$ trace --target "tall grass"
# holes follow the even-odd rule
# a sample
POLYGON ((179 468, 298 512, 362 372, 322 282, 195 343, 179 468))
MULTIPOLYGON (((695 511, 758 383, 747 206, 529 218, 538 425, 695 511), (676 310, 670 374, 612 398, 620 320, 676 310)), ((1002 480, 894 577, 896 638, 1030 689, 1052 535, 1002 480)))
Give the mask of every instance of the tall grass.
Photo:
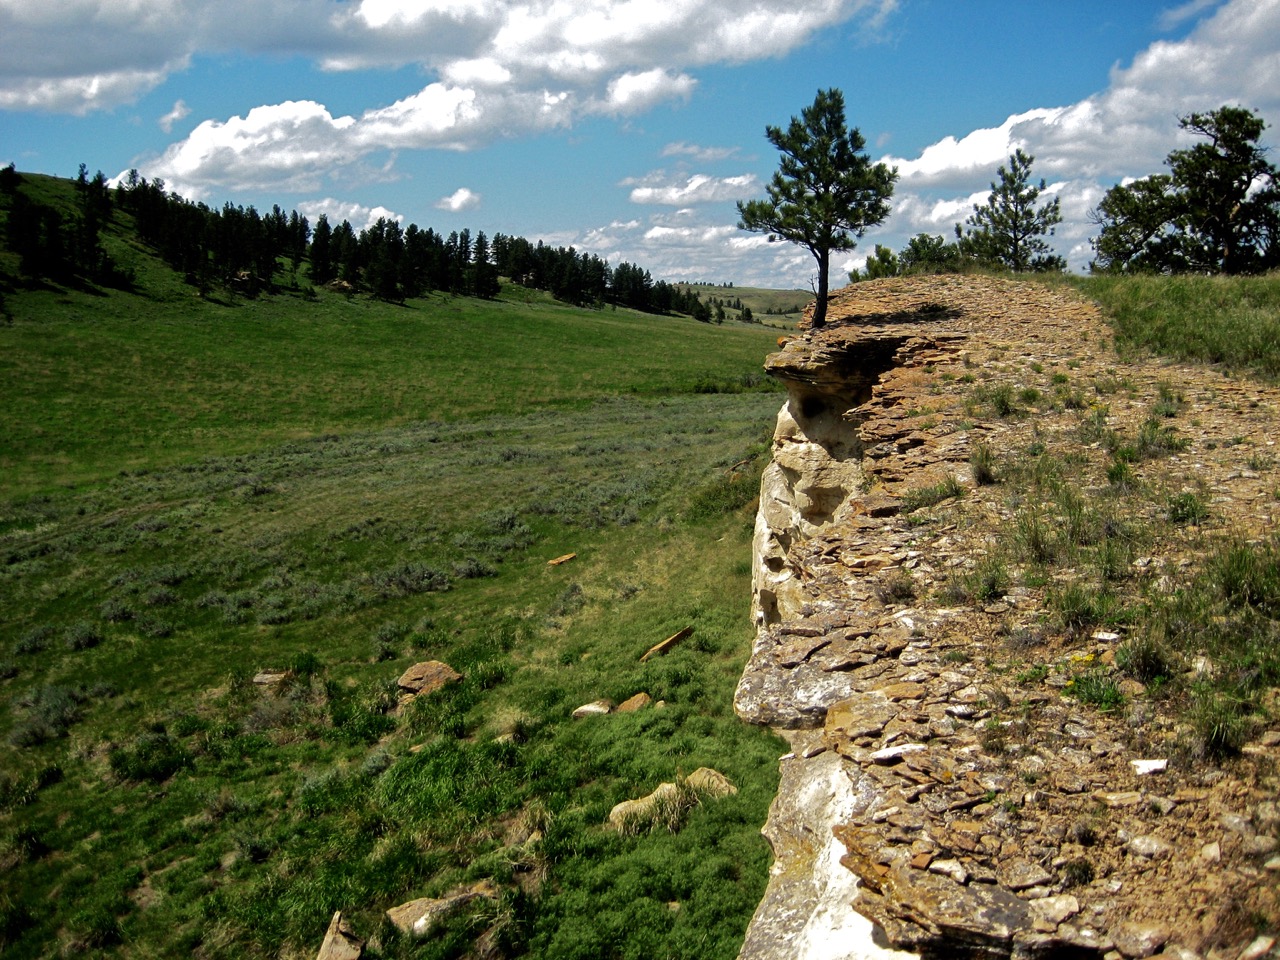
POLYGON ((1234 370, 1253 373, 1274 380, 1280 377, 1280 275, 1274 273, 1258 277, 1162 276, 1095 276, 1071 279, 1072 284, 1100 303, 1117 332, 1117 345, 1146 350, 1182 359, 1222 364, 1234 370))

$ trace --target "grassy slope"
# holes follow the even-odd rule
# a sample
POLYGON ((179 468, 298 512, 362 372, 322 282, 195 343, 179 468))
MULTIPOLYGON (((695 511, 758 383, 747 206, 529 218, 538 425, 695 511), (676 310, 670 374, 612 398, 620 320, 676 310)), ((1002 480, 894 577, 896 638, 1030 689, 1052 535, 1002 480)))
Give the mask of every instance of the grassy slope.
POLYGON ((573 407, 598 397, 625 394, 652 395, 688 391, 701 381, 733 380, 755 372, 777 331, 732 326, 720 330, 682 318, 660 318, 623 310, 582 311, 516 292, 495 302, 437 296, 398 307, 322 291, 315 303, 294 295, 227 305, 200 301, 189 288, 179 287, 148 296, 52 291, 27 293, 10 305, 16 323, 0 328, 0 381, 9 407, 0 439, 1 493, 13 494, 58 484, 88 482, 122 469, 171 464, 201 456, 253 449, 286 439, 440 419, 516 413, 544 406, 573 407))
POLYGON ((1257 277, 1159 276, 1098 276, 1071 279, 1072 284, 1102 305, 1116 330, 1118 344, 1186 360, 1221 364, 1230 370, 1252 373, 1273 381, 1280 376, 1280 275, 1272 274, 1257 277))
POLYGON ((751 638, 746 608, 753 471, 725 472, 747 456, 759 467, 778 394, 727 391, 752 380, 777 331, 702 326, 683 319, 573 310, 523 292, 501 303, 432 298, 402 308, 323 294, 224 304, 202 302, 120 234, 110 242, 139 269, 141 295, 52 290, 8 294, 12 325, 0 327, 0 364, 6 401, 0 503, 0 934, 7 956, 52 956, 66 950, 128 956, 269 956, 313 953, 333 909, 347 910, 362 933, 381 939, 372 956, 455 956, 488 928, 514 952, 537 956, 732 956, 765 881, 768 851, 757 833, 776 785, 776 741, 734 719, 729 698, 751 638), (723 770, 741 787, 738 796, 693 809, 683 832, 621 837, 601 826, 611 805, 704 764, 723 770), (400 941, 379 925, 386 906, 485 877, 502 892, 422 946, 400 941), (392 680, 411 662, 438 657, 466 676, 445 693, 397 714, 392 680), (665 709, 571 723, 571 708, 598 697, 623 698, 641 689, 667 702, 665 709), (668 657, 640 665, 640 652, 685 625, 694 636, 668 657), (254 671, 291 665, 296 675, 278 694, 252 685, 254 671), (542 841, 518 843, 520 824, 542 831, 542 841), (576 562, 549 568, 546 559, 573 550, 576 562))

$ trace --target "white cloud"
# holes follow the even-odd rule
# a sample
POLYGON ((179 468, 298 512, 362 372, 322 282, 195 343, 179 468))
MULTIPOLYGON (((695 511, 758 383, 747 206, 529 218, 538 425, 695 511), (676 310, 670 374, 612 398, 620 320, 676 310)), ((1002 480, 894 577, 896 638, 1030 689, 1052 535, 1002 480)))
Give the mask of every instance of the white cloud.
POLYGON ((666 100, 688 98, 696 85, 696 80, 684 73, 676 74, 661 68, 636 73, 625 73, 609 81, 603 108, 608 113, 638 113, 649 109, 666 100))
POLYGON ((705 65, 782 56, 820 32, 856 17, 867 23, 892 13, 896 0, 355 0, 221 0, 217 5, 192 0, 0 0, 0 108, 85 112, 130 102, 191 62, 193 57, 213 53, 262 53, 309 58, 329 70, 416 66, 433 79, 415 93, 338 118, 321 104, 296 101, 256 106, 235 117, 204 119, 188 137, 157 156, 137 158, 138 169, 193 191, 254 188, 312 191, 329 176, 351 176, 368 154, 389 149, 472 149, 502 137, 521 136, 562 128, 590 115, 627 116, 690 97, 698 82, 692 71, 705 65))
MULTIPOLYGON (((631 202, 642 204, 658 204, 674 206, 682 206, 687 204, 732 201, 748 198, 760 190, 760 182, 754 174, 750 174, 721 178, 696 173, 682 182, 672 183, 652 182, 634 187, 630 194, 631 202)), ((657 179, 661 182, 661 174, 657 179)))
POLYGON ((1195 17, 1214 6, 1219 0, 1188 0, 1176 7, 1165 9, 1159 16, 1157 22, 1159 29, 1167 31, 1172 30, 1179 26, 1184 22, 1195 17))
POLYGON ((174 124, 182 120, 190 114, 190 109, 182 99, 178 99, 174 104, 171 110, 165 115, 159 119, 158 124, 165 133, 171 132, 174 124))
POLYGON ((402 224, 405 217, 382 206, 369 207, 358 203, 338 200, 326 197, 320 200, 305 201, 297 205, 298 212, 309 219, 313 226, 321 215, 326 215, 331 226, 336 226, 346 220, 358 231, 369 228, 380 219, 387 219, 402 224))
POLYGON ((481 200, 481 196, 464 187, 458 189, 452 194, 437 201, 434 206, 438 209, 449 211, 454 213, 474 208, 478 206, 481 200))
POLYGON ((708 147, 682 142, 674 142, 666 145, 661 153, 662 157, 675 156, 686 156, 699 163, 710 163, 731 158, 740 152, 740 147, 708 147))

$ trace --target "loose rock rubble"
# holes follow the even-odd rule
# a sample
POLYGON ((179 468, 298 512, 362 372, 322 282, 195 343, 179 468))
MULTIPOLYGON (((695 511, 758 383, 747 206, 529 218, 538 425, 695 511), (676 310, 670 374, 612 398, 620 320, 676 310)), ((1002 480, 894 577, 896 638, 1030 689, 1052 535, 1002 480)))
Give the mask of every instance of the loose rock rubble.
MULTIPOLYGON (((862 283, 834 295, 827 328, 791 340, 765 366, 789 388, 761 493, 755 540, 754 610, 759 632, 734 702, 740 717, 784 732, 797 749, 783 760, 782 787, 765 831, 778 857, 773 880, 748 933, 743 958, 894 956, 887 945, 937 957, 1199 957, 1220 960, 1269 955, 1280 913, 1280 816, 1276 802, 1280 735, 1270 729, 1221 768, 1189 757, 1167 705, 1127 679, 1125 708, 1105 713, 1064 695, 1078 667, 1112 669, 1119 633, 1047 630, 1046 587, 1017 582, 1000 596, 970 603, 946 601, 948 579, 972 570, 1010 533, 1010 490, 975 484, 968 459, 977 440, 999 450, 1079 451, 1079 410, 1043 403, 1014 418, 975 413, 964 374, 975 369, 1016 379, 1029 369, 1069 371, 1073 384, 1123 377, 1131 387, 1106 398, 1113 426, 1137 429, 1159 384, 1171 384, 1198 403, 1192 446, 1143 467, 1170 491, 1208 485, 1221 522, 1270 534, 1279 513, 1276 471, 1249 468, 1242 438, 1256 451, 1271 446, 1280 392, 1202 368, 1152 360, 1118 365, 1097 308, 1067 291, 997 279, 947 277, 862 283), (921 525, 903 507, 914 491, 950 480, 964 492, 921 525), (832 828, 858 887, 805 879, 828 871, 824 839, 797 840, 832 828), (802 812, 804 791, 823 796, 827 819, 802 812), (805 930, 845 930, 823 942, 805 930), (834 763, 848 787, 830 788, 834 763), (857 928, 853 910, 876 928, 857 928)), ((1174 539, 1135 562, 1136 572, 1158 587, 1161 575, 1188 565, 1189 542, 1174 539)))

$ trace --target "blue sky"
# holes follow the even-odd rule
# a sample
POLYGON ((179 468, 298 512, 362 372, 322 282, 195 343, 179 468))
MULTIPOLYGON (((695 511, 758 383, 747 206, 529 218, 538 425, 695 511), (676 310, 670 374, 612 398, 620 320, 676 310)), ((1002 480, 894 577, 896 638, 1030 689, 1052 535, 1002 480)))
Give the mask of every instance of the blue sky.
POLYGON ((862 131, 870 154, 900 168, 893 215, 840 264, 841 276, 880 243, 897 248, 919 231, 950 236, 1016 146, 1031 153, 1065 214, 1053 244, 1079 270, 1090 260, 1088 212, 1112 183, 1158 171, 1167 152, 1181 145, 1177 116, 1231 102, 1280 122, 1280 0, 1071 0, 435 0, 0 0, 0 164, 72 177, 82 162, 113 177, 134 167, 194 199, 282 207, 363 226, 381 214, 446 232, 466 228, 539 238, 646 266, 656 277, 808 288, 814 269, 808 252, 736 230, 735 200, 761 196, 778 156, 763 134, 766 124, 784 125, 825 86, 844 90, 848 122, 862 131))

